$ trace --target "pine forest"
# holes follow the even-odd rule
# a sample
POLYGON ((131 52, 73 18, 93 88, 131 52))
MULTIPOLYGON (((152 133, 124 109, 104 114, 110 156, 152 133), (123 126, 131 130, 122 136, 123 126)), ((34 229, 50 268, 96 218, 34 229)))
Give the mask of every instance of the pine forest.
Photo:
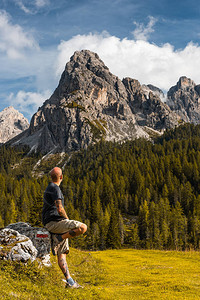
POLYGON ((0 149, 0 227, 19 221, 28 222, 34 226, 42 226, 41 219, 41 213, 43 202, 43 193, 50 179, 47 173, 56 165, 62 167, 64 176, 61 189, 65 197, 66 211, 70 218, 85 222, 88 226, 87 234, 70 242, 72 246, 91 250, 127 247, 139 249, 158 249, 175 250, 200 249, 200 243, 200 125, 184 124, 172 130, 168 130, 161 136, 149 141, 142 139, 120 143, 115 143, 102 141, 90 147, 86 150, 67 155, 61 160, 59 154, 55 154, 50 161, 41 159, 42 154, 27 155, 29 148, 10 148, 3 145, 0 149), (38 166, 34 174, 36 164, 38 166), (40 164, 36 163, 40 160, 40 164))

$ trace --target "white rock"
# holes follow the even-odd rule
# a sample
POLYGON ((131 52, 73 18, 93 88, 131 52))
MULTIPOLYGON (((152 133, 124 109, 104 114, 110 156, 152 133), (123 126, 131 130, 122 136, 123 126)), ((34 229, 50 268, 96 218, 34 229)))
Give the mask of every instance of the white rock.
POLYGON ((27 129, 28 129, 29 125, 29 123, 27 119, 21 113, 16 110, 11 106, 4 109, 4 110, 0 112, 0 143, 4 143, 22 132, 27 129))
POLYGON ((33 227, 29 224, 24 222, 20 222, 16 223, 10 224, 6 227, 12 229, 29 238, 30 239, 37 250, 37 258, 39 258, 44 265, 50 265, 50 257, 49 255, 50 251, 50 236, 48 231, 44 228, 37 227, 33 227))
POLYGON ((5 228, 0 231, 0 258, 3 259, 15 261, 27 262, 29 259, 31 262, 35 260, 37 256, 37 249, 34 247, 32 242, 27 236, 19 234, 20 233, 12 229, 6 228, 5 228))

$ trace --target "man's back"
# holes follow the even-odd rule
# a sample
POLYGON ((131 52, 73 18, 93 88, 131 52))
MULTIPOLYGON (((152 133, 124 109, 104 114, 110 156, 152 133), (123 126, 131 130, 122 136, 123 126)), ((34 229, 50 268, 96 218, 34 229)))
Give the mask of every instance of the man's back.
POLYGON ((64 219, 63 217, 59 215, 57 209, 55 205, 55 201, 59 199, 62 201, 63 208, 64 206, 64 198, 59 186, 56 184, 52 182, 47 186, 47 187, 44 193, 43 201, 42 218, 43 225, 45 225, 50 222, 53 221, 59 221, 64 219))

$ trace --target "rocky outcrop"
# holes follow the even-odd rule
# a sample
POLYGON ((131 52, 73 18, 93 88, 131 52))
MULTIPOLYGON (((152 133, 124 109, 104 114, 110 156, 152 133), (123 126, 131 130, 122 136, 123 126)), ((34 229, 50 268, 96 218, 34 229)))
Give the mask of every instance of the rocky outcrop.
POLYGON ((111 73, 96 53, 85 50, 79 52, 75 52, 66 66, 61 78, 58 86, 53 94, 33 116, 28 130, 11 141, 11 145, 24 144, 29 145, 32 151, 39 150, 44 153, 51 152, 68 152, 81 149, 86 149, 88 145, 102 139, 110 141, 120 141, 142 137, 149 138, 150 128, 154 130, 161 130, 172 127, 178 124, 178 118, 176 114, 172 112, 168 106, 161 101, 160 96, 163 94, 161 90, 151 85, 145 86, 141 86, 137 80, 126 78, 122 81, 116 76, 111 73))
POLYGON ((4 143, 11 139, 15 136, 18 135, 29 127, 29 123, 27 119, 20 113, 11 106, 4 109, 4 110, 0 112, 0 143, 4 143))
POLYGON ((37 227, 33 227, 29 224, 24 222, 19 222, 17 223, 10 224, 5 228, 9 228, 14 230, 27 237, 32 241, 33 245, 37 250, 37 258, 40 258, 43 263, 46 264, 50 264, 50 235, 48 231, 44 228, 37 227))
POLYGON ((20 233, 10 228, 6 228, 1 230, 0 231, 0 259, 2 259, 14 261, 20 261, 25 263, 30 260, 30 261, 34 261, 36 259, 37 255, 37 250, 33 245, 31 241, 27 236, 19 234, 20 233))
POLYGON ((25 262, 29 260, 34 261, 37 257, 41 263, 47 266, 51 266, 50 259, 50 235, 48 231, 44 228, 36 227, 32 227, 30 224, 22 222, 10 224, 5 228, 0 231, 0 258, 4 259, 15 260, 25 262))
POLYGON ((191 122, 195 124, 199 124, 200 122, 200 85, 196 85, 192 80, 184 76, 179 79, 179 80, 176 85, 170 88, 167 95, 167 103, 171 110, 172 110, 177 114, 179 115, 182 121, 187 122, 191 122))

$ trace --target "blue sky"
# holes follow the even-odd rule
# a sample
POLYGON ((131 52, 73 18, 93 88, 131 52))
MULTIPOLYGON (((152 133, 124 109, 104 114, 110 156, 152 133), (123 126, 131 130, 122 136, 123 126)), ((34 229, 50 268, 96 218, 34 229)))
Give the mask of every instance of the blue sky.
POLYGON ((200 84, 200 2, 192 0, 175 1, 167 0, 62 0, 0 0, 0 63, 1 67, 0 78, 0 111, 10 105, 22 112, 29 120, 33 114, 51 94, 56 87, 65 65, 75 50, 89 49, 98 53, 101 58, 114 74, 122 78, 127 76, 137 79, 143 84, 151 83, 166 91, 178 81, 179 77, 185 75, 194 80, 196 84, 200 84))

